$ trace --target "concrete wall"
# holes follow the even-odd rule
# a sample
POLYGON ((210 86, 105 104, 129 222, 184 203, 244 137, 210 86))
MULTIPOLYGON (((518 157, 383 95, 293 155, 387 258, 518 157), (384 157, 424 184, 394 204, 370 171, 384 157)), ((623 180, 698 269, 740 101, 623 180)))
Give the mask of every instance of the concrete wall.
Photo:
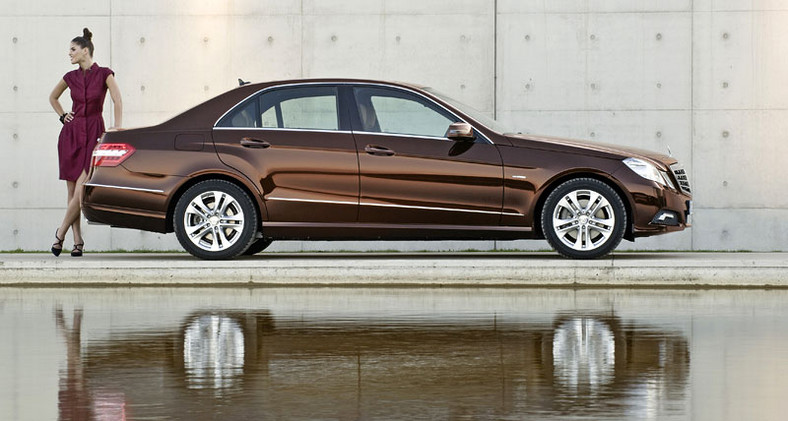
MULTIPOLYGON (((697 205, 693 228, 683 233, 622 243, 621 249, 741 250, 786 250, 788 246, 788 173, 783 162, 788 153, 788 85, 782 82, 788 71, 788 1, 772 0, 249 0, 220 1, 214 0, 89 0, 73 3, 51 0, 0 0, 0 41, 7 63, 0 68, 0 140, 4 148, 0 158, 0 194, 4 199, 1 207, 0 250, 46 250, 65 209, 65 183, 57 179, 56 143, 60 125, 46 98, 62 74, 72 69, 67 56, 68 42, 86 26, 93 30, 97 63, 114 68, 124 98, 124 127, 151 125, 235 86, 238 76, 250 81, 323 76, 364 77, 417 82, 432 86, 526 131, 630 145, 665 151, 668 146, 690 171, 697 205)), ((276 243, 272 250, 333 249, 386 249, 547 248, 546 242, 348 243, 276 243)), ((86 231, 87 249, 180 249, 174 236, 88 225, 86 231)), ((68 93, 61 100, 69 106, 68 93)))

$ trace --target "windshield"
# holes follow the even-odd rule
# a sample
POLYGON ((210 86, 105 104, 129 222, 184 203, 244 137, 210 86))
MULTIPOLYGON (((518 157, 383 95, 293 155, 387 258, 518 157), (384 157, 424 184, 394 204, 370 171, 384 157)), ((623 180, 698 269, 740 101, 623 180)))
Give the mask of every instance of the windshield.
POLYGON ((502 123, 487 116, 485 113, 454 99, 430 87, 429 86, 421 89, 437 97, 462 111, 470 117, 486 127, 501 134, 514 133, 518 132, 507 125, 502 123))

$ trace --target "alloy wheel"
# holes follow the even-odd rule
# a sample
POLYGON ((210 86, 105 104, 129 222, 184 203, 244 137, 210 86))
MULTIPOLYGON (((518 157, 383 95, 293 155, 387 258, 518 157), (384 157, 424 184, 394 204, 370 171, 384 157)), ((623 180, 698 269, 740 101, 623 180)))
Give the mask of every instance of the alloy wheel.
POLYGON ((603 256, 615 249, 622 239, 625 231, 627 216, 624 204, 618 193, 605 183, 599 180, 587 178, 578 178, 562 183, 547 196, 541 216, 542 231, 548 241, 562 256, 572 258, 595 258, 603 256))
POLYGON ((174 226, 179 242, 189 253, 204 259, 229 259, 242 254, 253 243, 257 222, 257 215, 249 195, 236 185, 223 180, 208 180, 197 184, 188 189, 180 198, 175 208, 174 226))
POLYGON ((552 226, 555 233, 562 243, 571 248, 578 251, 586 251, 596 249, 609 240, 613 232, 616 220, 612 206, 604 196, 592 190, 582 189, 584 190, 575 190, 563 196, 553 210, 552 226))

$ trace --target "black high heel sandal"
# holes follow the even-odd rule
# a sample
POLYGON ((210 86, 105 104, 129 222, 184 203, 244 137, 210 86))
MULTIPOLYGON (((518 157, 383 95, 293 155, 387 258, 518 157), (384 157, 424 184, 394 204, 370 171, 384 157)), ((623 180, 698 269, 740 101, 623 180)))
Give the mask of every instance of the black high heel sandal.
POLYGON ((56 257, 57 257, 61 254, 63 247, 63 242, 65 238, 61 239, 57 237, 57 233, 58 229, 56 229, 55 236, 55 237, 57 241, 52 245, 51 250, 52 254, 56 257), (54 247, 56 246, 61 246, 58 248, 54 247))
POLYGON ((74 244, 71 254, 72 257, 80 257, 83 255, 83 251, 84 243, 80 243, 82 244, 74 244))

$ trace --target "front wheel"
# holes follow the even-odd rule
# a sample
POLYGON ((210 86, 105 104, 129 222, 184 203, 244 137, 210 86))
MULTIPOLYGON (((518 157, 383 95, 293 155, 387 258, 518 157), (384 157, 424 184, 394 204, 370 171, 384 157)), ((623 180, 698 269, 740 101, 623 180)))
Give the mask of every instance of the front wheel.
POLYGON ((604 256, 617 247, 623 237, 627 221, 624 203, 618 194, 608 185, 596 179, 580 178, 567 181, 557 187, 547 198, 541 216, 542 231, 550 244, 560 254, 565 257, 583 259, 590 259, 604 256))
POLYGON ((213 260, 234 258, 242 254, 254 240, 254 235, 257 230, 257 213, 249 195, 236 185, 224 180, 207 180, 199 183, 191 187, 181 196, 176 205, 173 221, 177 238, 186 251, 199 258, 213 260))

